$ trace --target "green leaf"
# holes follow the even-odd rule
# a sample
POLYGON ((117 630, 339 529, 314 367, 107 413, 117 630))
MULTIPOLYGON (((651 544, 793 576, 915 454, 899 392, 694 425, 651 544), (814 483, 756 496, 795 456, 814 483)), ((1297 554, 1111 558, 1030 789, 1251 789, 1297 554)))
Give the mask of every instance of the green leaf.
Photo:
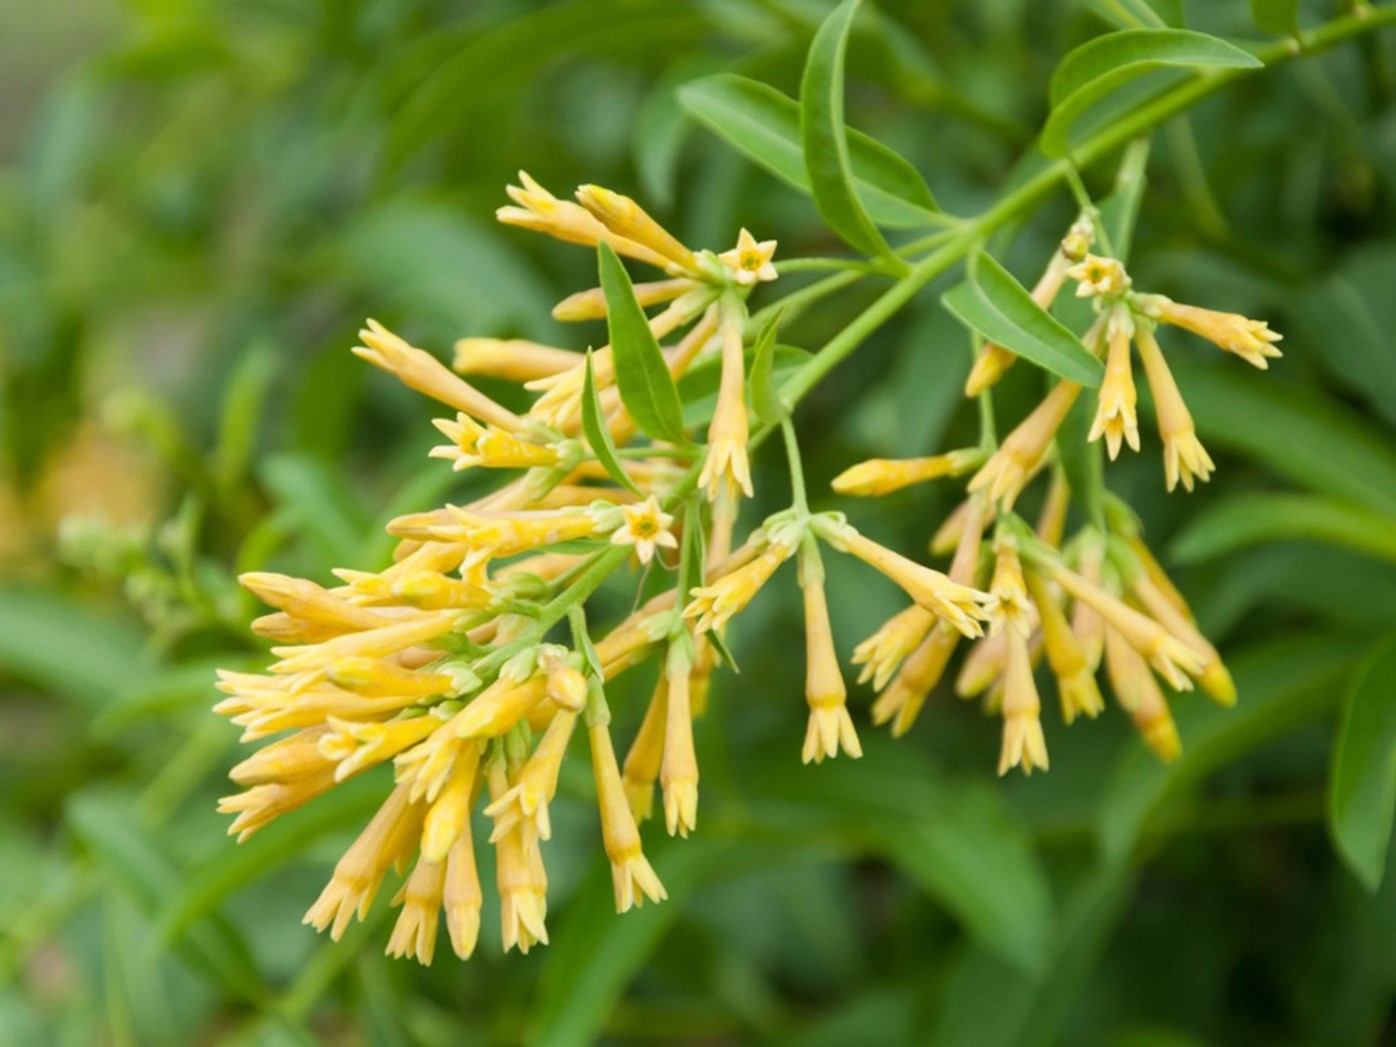
POLYGON ((700 883, 719 867, 728 846, 712 839, 699 838, 683 842, 664 840, 645 848, 669 896, 666 902, 642 906, 617 917, 610 870, 606 862, 597 862, 572 900, 560 924, 542 970, 533 1027, 527 1040, 556 1047, 595 1043, 611 1011, 634 976, 640 971, 700 883))
POLYGON ((1299 0, 1250 0, 1252 19, 1258 29, 1264 32, 1292 36, 1299 32, 1298 17, 1299 0))
POLYGON ((1068 487, 1086 519, 1099 526, 1104 524, 1103 445, 1099 442, 1091 442, 1087 440, 1094 410, 1094 402, 1088 398, 1078 398, 1056 436, 1058 459, 1065 474, 1068 487))
POLYGON ((1192 520, 1171 547, 1174 555, 1180 562, 1197 562, 1214 558, 1248 546, 1285 539, 1306 539, 1342 546, 1396 562, 1396 516, 1382 515, 1335 498, 1318 495, 1281 493, 1251 493, 1234 496, 1210 507, 1192 520))
POLYGON ((597 460, 612 478, 624 487, 638 494, 643 493, 623 467, 619 459, 615 445, 605 421, 595 384, 592 354, 590 350, 586 353, 584 386, 582 397, 582 425, 586 440, 597 460))
POLYGON ((1081 0, 1082 4, 1103 19, 1120 28, 1135 28, 1182 23, 1181 5, 1182 0, 1154 0, 1153 6, 1146 0, 1081 0), (1160 15, 1155 9, 1155 5, 1164 8, 1164 14, 1160 15))
POLYGON ((1396 516, 1396 451, 1386 433, 1313 390, 1281 382, 1273 373, 1262 375, 1226 359, 1206 364, 1187 354, 1171 354, 1170 364, 1203 438, 1243 452, 1271 466, 1278 474, 1384 514, 1396 516))
POLYGON ((985 251, 971 257, 966 281, 945 292, 941 303, 963 323, 987 339, 1061 377, 1088 387, 1098 387, 1103 377, 1103 366, 1066 327, 1039 306, 1017 280, 985 251))
POLYGON ((607 319, 617 385, 623 402, 638 427, 653 438, 679 444, 687 442, 683 429, 682 407, 678 392, 659 345, 635 296, 629 275, 611 247, 603 241, 598 245, 600 282, 607 304, 607 319))
POLYGON ((345 480, 343 473, 320 459, 298 453, 284 453, 271 458, 262 466, 261 475, 279 512, 315 547, 325 567, 351 566, 371 523, 367 513, 345 480))
POLYGON ((1068 154, 1068 137, 1073 124, 1090 108, 1115 90, 1149 72, 1169 68, 1199 69, 1204 68, 1251 69, 1264 64, 1247 52, 1219 38, 1187 30, 1166 28, 1127 29, 1095 38, 1070 52, 1058 67, 1050 85, 1051 112, 1041 137, 1041 147, 1048 156, 1059 157, 1068 154))
POLYGON ((870 255, 891 255, 890 249, 855 192, 844 118, 844 70, 848 35, 859 0, 844 0, 821 25, 810 47, 801 86, 800 121, 802 151, 815 206, 831 228, 850 245, 870 255))
POLYGON ((1334 751, 1329 792, 1329 824, 1337 850, 1367 890, 1375 892, 1381 884, 1396 811, 1396 636, 1382 642, 1356 673, 1346 696, 1342 721, 1334 751))
MULTIPOLYGON (((799 104, 775 88, 735 74, 720 74, 687 83, 678 90, 679 103, 697 120, 757 164, 796 189, 806 193, 813 191, 802 153, 799 104)), ((880 226, 895 228, 919 228, 936 221, 937 204, 919 172, 904 158, 865 134, 846 127, 846 135, 854 187, 869 216, 880 226)))
POLYGON ((1174 714, 1183 747, 1182 756, 1172 764, 1163 764, 1139 741, 1122 755, 1113 773, 1102 787, 1097 829, 1104 857, 1113 863, 1128 858, 1150 818, 1168 798, 1201 779, 1212 770, 1269 741, 1320 712, 1333 696, 1332 683, 1345 672, 1361 648, 1351 636, 1306 634, 1274 638, 1228 660, 1240 696, 1238 706, 1225 709, 1195 694, 1174 701, 1174 714))
POLYGON ((750 375, 751 398, 754 411, 761 422, 774 425, 786 416, 787 410, 780 398, 774 382, 774 365, 776 345, 776 336, 783 314, 782 310, 771 316, 763 326, 756 341, 750 375))
POLYGON ((55 592, 21 587, 2 587, 0 593, 0 668, 92 709, 102 707, 124 689, 148 677, 154 665, 145 652, 145 634, 130 621, 98 611, 55 592))

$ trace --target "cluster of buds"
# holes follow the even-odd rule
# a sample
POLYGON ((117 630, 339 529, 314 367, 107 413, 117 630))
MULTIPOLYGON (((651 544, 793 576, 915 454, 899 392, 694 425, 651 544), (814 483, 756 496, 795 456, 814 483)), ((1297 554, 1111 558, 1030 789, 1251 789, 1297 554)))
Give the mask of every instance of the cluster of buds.
MULTIPOLYGON (((1197 680, 1220 701, 1235 700, 1225 669, 1147 549, 1126 509, 1062 543, 1068 494, 1058 469, 1035 532, 1012 513, 1014 498, 1047 461, 1053 436, 1080 389, 1063 382, 997 450, 969 448, 934 457, 863 462, 834 481, 838 492, 877 496, 917 482, 975 472, 967 499, 936 536, 935 550, 955 553, 944 574, 869 539, 836 513, 810 513, 799 483, 794 507, 768 517, 740 546, 733 539, 742 495, 750 496, 746 296, 775 277, 774 244, 741 231, 736 247, 722 253, 690 250, 629 198, 592 185, 561 201, 523 174, 499 220, 655 266, 664 279, 631 288, 672 378, 710 357, 721 374, 705 446, 646 439, 627 409, 610 346, 588 355, 520 340, 462 339, 453 368, 370 320, 354 352, 450 410, 434 423, 447 442, 429 452, 458 469, 499 469, 513 474, 484 497, 392 519, 393 563, 377 571, 338 569, 334 587, 263 571, 242 576, 243 585, 274 610, 252 623, 275 659, 264 674, 221 672, 218 710, 243 729, 244 742, 270 742, 231 772, 242 791, 221 801, 240 840, 353 776, 392 768, 385 802, 343 857, 305 921, 337 938, 369 909, 391 871, 406 875, 392 902, 402 907, 387 951, 430 963, 443 911, 452 949, 464 959, 475 949, 483 900, 471 822, 477 807, 490 822, 504 947, 525 951, 548 938, 545 850, 564 760, 580 724, 588 738, 603 849, 612 867, 617 911, 665 899, 665 889, 642 849, 641 826, 655 816, 656 785, 668 834, 685 837, 698 828, 699 772, 694 735, 729 625, 788 560, 796 561, 805 616, 807 725, 803 761, 862 755, 832 630, 821 548, 859 559, 904 590, 911 603, 854 652, 879 694, 872 717, 900 734, 910 726, 961 640, 974 642, 960 677, 961 694, 984 694, 1005 718, 1001 769, 1048 767, 1032 663, 1045 650, 1068 721, 1103 707, 1094 676, 1102 661, 1117 695, 1156 750, 1168 758, 1179 745, 1159 680, 1178 690, 1197 680), (597 640, 588 631, 584 601, 629 561, 672 582, 597 640), (620 674, 653 659, 658 683, 623 760, 617 757, 605 687, 620 674), (472 385, 466 376, 510 380, 539 395, 519 415, 472 385), (570 622, 568 647, 552 632, 570 622)), ((1130 290, 1122 268, 1087 254, 1089 239, 1077 228, 1034 292, 1045 306, 1069 277, 1097 298, 1114 374, 1135 338, 1161 406, 1166 371, 1148 332, 1160 321, 1198 330, 1263 365, 1273 334, 1130 290)), ((614 286, 572 294, 553 311, 563 321, 607 319, 614 286)), ((1014 360, 1005 349, 987 350, 974 382, 985 390, 1014 360)), ((1113 388, 1103 432, 1116 443, 1132 433, 1113 388)), ((1185 478, 1200 472, 1173 425, 1164 434, 1185 478)), ((786 419, 793 469, 799 454, 786 419)))
MULTIPOLYGON (((1210 478, 1215 465, 1197 436, 1195 425, 1155 335, 1158 324, 1176 326, 1198 335, 1262 370, 1282 355, 1275 344, 1282 338, 1263 321, 1175 302, 1163 295, 1138 293, 1120 260, 1089 253, 1091 222, 1085 218, 1072 227, 1032 292, 1037 304, 1048 309, 1068 279, 1076 282, 1076 296, 1091 299, 1097 319, 1082 339, 1087 349, 1104 360, 1105 370, 1088 439, 1093 442, 1103 437, 1112 461, 1124 445, 1137 452, 1140 446, 1131 348, 1137 349, 1151 391, 1162 445, 1166 486, 1171 493, 1180 482, 1189 491, 1210 478)), ((1046 464, 1054 437, 1083 389, 1063 379, 1006 439, 970 483, 971 490, 987 489, 993 499, 1010 506, 1026 484, 1046 464)), ((967 395, 980 395, 995 383, 1015 358, 1009 351, 992 343, 979 355, 966 387, 967 395)))

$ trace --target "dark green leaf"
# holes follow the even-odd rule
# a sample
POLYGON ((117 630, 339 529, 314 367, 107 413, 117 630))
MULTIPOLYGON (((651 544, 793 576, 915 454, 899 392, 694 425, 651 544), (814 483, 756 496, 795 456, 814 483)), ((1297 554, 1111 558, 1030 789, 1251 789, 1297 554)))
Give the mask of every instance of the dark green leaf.
POLYGON ((587 442, 596 458, 610 476, 623 486, 637 493, 643 493, 622 466, 615 445, 605 421, 595 384, 592 353, 588 350, 585 363, 585 377, 582 398, 582 426, 587 442))
POLYGON ((1396 805, 1396 637, 1384 640, 1356 672, 1345 699, 1342 722, 1334 752, 1329 793, 1329 825, 1338 851, 1367 889, 1375 892, 1382 882, 1396 805))
POLYGON ((1103 377, 1103 364, 1089 353, 1076 336, 1035 302, 1027 291, 991 256, 982 251, 972 258, 966 281, 950 289, 941 297, 945 307, 966 325, 987 339, 1066 379, 1088 387, 1097 387, 1103 377))
POLYGON ((751 398, 754 411, 761 422, 768 424, 775 424, 787 415, 787 409, 780 399, 774 381, 774 364, 777 333, 784 311, 772 315, 764 325, 756 341, 750 375, 751 398))
POLYGON ((1195 694, 1176 700, 1174 713, 1183 747, 1182 756, 1172 764, 1161 763, 1142 743, 1133 744, 1122 756, 1113 775, 1103 785, 1097 829, 1106 860, 1123 861, 1130 854, 1149 819, 1165 799, 1197 781, 1222 764, 1278 736, 1317 713, 1332 700, 1332 685, 1350 665, 1361 648, 1350 636, 1309 634, 1281 637, 1255 647, 1228 661, 1240 696, 1238 706, 1225 709, 1195 694))
POLYGON ((1057 157, 1068 153, 1068 138, 1072 125, 1091 107, 1117 89, 1148 72, 1169 68, 1226 68, 1239 69, 1258 68, 1263 64, 1249 53, 1217 37, 1186 30, 1166 28, 1140 28, 1107 34, 1087 42, 1068 54, 1054 73, 1050 89, 1052 110, 1041 136, 1041 147, 1047 155, 1057 157))
POLYGON ((1251 493, 1234 496, 1212 506, 1190 521, 1171 549, 1178 560, 1185 562, 1196 562, 1214 558, 1251 545, 1286 539, 1305 539, 1343 546, 1396 562, 1396 516, 1379 514, 1334 498, 1317 495, 1278 493, 1251 493))
POLYGON ((870 255, 890 255, 890 249, 856 195, 844 117, 844 70, 848 35, 859 0, 844 0, 822 24, 810 47, 801 86, 800 108, 801 145, 814 203, 830 228, 852 246, 870 255))
POLYGON ((1389 515, 1396 514, 1396 450, 1381 429, 1336 405, 1317 391, 1282 382, 1274 373, 1258 374, 1227 359, 1208 365, 1185 353, 1172 354, 1169 362, 1205 443, 1212 440, 1255 457, 1283 475, 1322 491, 1389 515))
POLYGON ((540 978, 538 1000, 529 1041, 558 1047, 595 1043, 609 1014, 633 977, 640 971, 697 887, 718 866, 727 846, 711 839, 699 838, 687 841, 667 841, 646 848, 669 897, 661 904, 646 904, 618 917, 614 911, 611 871, 605 862, 598 862, 572 902, 556 933, 556 943, 549 951, 540 978))
POLYGON ((629 275, 609 244, 602 242, 598 246, 600 283, 607 303, 607 319, 617 385, 623 402, 638 427, 653 438, 676 443, 687 443, 683 430, 682 407, 676 387, 661 350, 642 309, 635 297, 629 275))
MULTIPOLYGON (((773 87, 733 74, 721 74, 690 82, 679 89, 679 102, 692 116, 752 160, 801 192, 811 193, 811 184, 802 153, 799 104, 773 87)), ((854 186, 870 217, 879 225, 894 228, 919 228, 935 220, 937 205, 920 174, 909 162, 871 137, 848 127, 846 134, 854 186)))

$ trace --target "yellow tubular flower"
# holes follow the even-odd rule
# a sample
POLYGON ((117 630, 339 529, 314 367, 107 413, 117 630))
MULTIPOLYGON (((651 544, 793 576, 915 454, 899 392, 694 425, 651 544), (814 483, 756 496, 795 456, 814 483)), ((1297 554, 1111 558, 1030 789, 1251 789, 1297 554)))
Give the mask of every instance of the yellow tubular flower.
POLYGON ((279 782, 257 785, 243 792, 219 799, 217 809, 219 813, 236 815, 228 830, 228 834, 236 836, 239 843, 244 842, 280 815, 296 809, 327 791, 337 783, 333 773, 327 772, 288 783, 279 782))
POLYGON ((722 628, 732 616, 742 611, 780 565, 792 555, 794 547, 782 542, 771 542, 754 560, 720 577, 709 586, 693 588, 691 601, 682 613, 684 618, 697 618, 696 631, 701 633, 722 628))
MULTIPOLYGON (((929 544, 929 551, 934 556, 946 555, 957 549, 968 531, 967 524, 971 518, 971 504, 977 501, 982 502, 986 500, 982 496, 977 499, 972 497, 964 500, 949 514, 934 534, 929 544)), ((980 508, 975 529, 978 535, 997 518, 997 504, 990 502, 980 508)))
POLYGON ((1016 629, 1005 629, 1001 635, 1005 638, 1007 656, 1002 711, 1004 726, 998 773, 1001 777, 1012 767, 1021 766, 1025 774, 1031 774, 1035 768, 1049 769, 1049 760, 1040 720, 1040 701, 1033 678, 1031 659, 1027 637, 1016 629))
POLYGON ((748 418, 745 389, 745 361, 743 349, 743 312, 739 305, 724 299, 719 326, 722 349, 722 370, 717 404, 708 433, 708 453, 698 484, 706 489, 710 501, 715 501, 720 494, 740 491, 750 498, 754 493, 747 456, 748 418))
POLYGON ((670 260, 647 246, 612 231, 585 208, 576 203, 556 198, 525 172, 519 171, 522 187, 508 186, 506 192, 518 206, 505 206, 496 210, 496 219, 502 223, 546 233, 558 239, 593 247, 604 240, 618 252, 661 269, 669 268, 670 260))
MULTIPOLYGON (((1085 601, 1075 600, 1072 607, 1071 626, 1073 634, 1092 673, 1098 669, 1103 653, 1104 621, 1100 614, 1085 601)), ((1098 588, 1102 587, 1102 572, 1105 548, 1103 540, 1096 531, 1088 531, 1083 533, 1077 544, 1079 550, 1077 562, 1078 572, 1088 584, 1098 588)))
POLYGON ((624 523, 610 534, 612 544, 633 546, 638 557, 643 564, 651 563, 657 548, 677 548, 677 539, 670 529, 673 523, 673 516, 662 511, 657 497, 652 495, 637 505, 627 505, 620 507, 624 523))
POLYGON ((457 738, 479 737, 488 738, 501 736, 526 716, 533 707, 546 696, 546 677, 536 676, 520 683, 514 683, 502 677, 483 691, 453 718, 450 725, 457 738))
POLYGON ((644 821, 652 816, 654 784, 659 776, 663 757, 668 711, 668 689, 666 676, 662 671, 638 732, 626 756, 622 779, 626 797, 636 821, 644 821))
POLYGON ((327 666, 348 657, 383 658, 439 638, 452 630, 456 617, 454 613, 431 612, 399 623, 340 636, 315 645, 288 647, 272 647, 272 653, 282 659, 269 667, 269 672, 276 674, 308 673, 322 677, 327 666))
MULTIPOLYGON (((515 946, 525 955, 535 943, 549 943, 545 924, 547 883, 539 849, 528 845, 524 837, 522 823, 513 827, 496 841, 497 887, 501 904, 501 929, 503 946, 506 952, 515 946)), ((491 801, 498 803, 512 787, 503 760, 495 760, 487 774, 491 801)))
POLYGON ((635 818, 627 799, 607 725, 599 722, 588 727, 601 822, 604 848, 611 864, 617 913, 624 913, 648 899, 657 903, 667 898, 667 893, 642 851, 640 837, 635 818))
POLYGON ((267 605, 280 609, 293 618, 330 627, 338 633, 370 629, 392 624, 392 620, 380 613, 348 603, 313 582, 270 572, 248 572, 239 576, 238 583, 267 605))
POLYGON ((552 837, 548 806, 556 794, 561 766, 578 717, 578 713, 560 710, 554 717, 534 751, 507 791, 493 800, 484 813, 494 820, 494 828, 489 840, 497 844, 506 833, 520 831, 525 842, 531 845, 537 840, 547 840, 552 837))
POLYGON ((444 862, 463 833, 468 839, 471 806, 479 783, 478 771, 482 746, 472 741, 462 745, 457 753, 447 781, 430 805, 424 820, 421 845, 423 858, 435 862, 444 862))
POLYGON ((1070 487, 1066 480, 1064 471, 1056 468, 1051 475, 1049 486, 1034 529, 1036 535, 1044 543, 1058 549, 1062 543, 1070 500, 1070 487))
POLYGON ((1268 369, 1270 359, 1280 358, 1283 354, 1273 345, 1283 337, 1269 328, 1267 322, 1251 319, 1239 314, 1219 312, 1204 308, 1176 303, 1162 295, 1141 296, 1138 304, 1149 317, 1185 329, 1206 339, 1226 351, 1239 356, 1258 369, 1268 369))
POLYGON ((913 604, 888 620, 873 634, 854 649, 853 664, 863 666, 858 679, 860 683, 872 682, 875 691, 881 691, 902 663, 921 643, 937 620, 933 614, 917 604, 913 604))
POLYGON ((1104 709, 1104 703, 1085 653, 1073 634, 1062 607, 1046 581, 1035 571, 1028 571, 1026 578, 1030 595, 1037 610, 1041 625, 1043 643, 1052 672, 1057 682, 1063 721, 1069 725, 1081 714, 1093 719, 1104 709))
POLYGON ((394 757, 434 733, 442 724, 441 718, 433 711, 424 715, 378 723, 362 723, 331 717, 328 721, 329 730, 319 739, 318 748, 324 759, 335 762, 334 777, 340 782, 394 757))
POLYGON ((686 838, 696 827, 699 774, 694 747, 689 687, 691 667, 686 657, 676 657, 672 649, 665 669, 668 689, 665 741, 660 776, 668 833, 686 838))
POLYGON ((1087 254, 1081 261, 1067 270, 1066 275, 1078 282, 1077 297, 1113 297, 1129 289, 1131 281, 1122 264, 1116 259, 1087 254))
POLYGON ((468 959, 473 953, 477 943, 483 897, 474 854, 469 816, 462 821, 461 831, 451 848, 447 857, 443 899, 447 926, 453 950, 460 959, 468 959))
POLYGON ((881 496, 914 484, 941 477, 958 475, 982 462, 984 454, 977 448, 967 448, 932 457, 895 460, 891 459, 872 459, 854 465, 834 479, 831 486, 837 493, 858 496, 881 496))
POLYGON ((1171 712, 1163 693, 1144 659, 1118 631, 1107 625, 1105 632, 1105 666, 1112 688, 1121 706, 1130 713, 1131 719, 1146 743, 1163 762, 1173 762, 1181 753, 1181 744, 1171 712))
POLYGON ((802 561, 801 582, 804 602, 807 657, 806 696, 810 711, 802 758, 806 764, 837 756, 841 748, 852 758, 862 757, 862 750, 846 704, 846 690, 835 649, 821 569, 816 561, 802 561))
POLYGON ((481 426, 462 412, 456 420, 434 419, 432 424, 452 443, 432 448, 428 456, 452 461, 453 470, 460 471, 476 466, 511 469, 554 466, 560 461, 557 447, 527 442, 506 431, 481 426))
POLYGON ((1136 335, 1140 356, 1145 368, 1154 400, 1160 435, 1163 442, 1166 485, 1170 492, 1175 489, 1180 480, 1187 491, 1193 490, 1195 479, 1206 482, 1216 467, 1198 439, 1192 417, 1184 402, 1160 349, 1151 331, 1141 324, 1136 335))
POLYGON ((995 542, 995 570, 990 589, 990 600, 986 607, 992 631, 996 632, 1005 627, 1016 630, 1026 636, 1030 633, 1033 620, 1027 594, 1016 540, 1009 534, 1004 534, 995 542))
POLYGON ((363 345, 353 348, 355 355, 394 375, 410 388, 480 420, 508 431, 515 431, 522 425, 521 419, 467 383, 429 353, 410 345, 375 321, 369 318, 367 328, 358 332, 363 345))
POLYGON ((698 269, 698 261, 695 255, 661 226, 631 198, 596 185, 585 185, 578 188, 576 196, 581 205, 594 216, 614 234, 640 244, 671 262, 667 268, 691 275, 698 269))
POLYGON ((848 525, 836 529, 828 528, 823 533, 836 548, 850 553, 872 566, 898 585, 921 606, 969 637, 980 636, 984 630, 979 622, 987 617, 983 606, 988 595, 953 581, 942 573, 916 563, 865 537, 848 525))
POLYGON ((901 737, 911 728, 931 691, 940 680, 959 641, 960 634, 944 623, 938 623, 901 665, 890 685, 879 697, 872 707, 873 722, 879 726, 890 721, 892 737, 901 737))
POLYGON ((1026 419, 1016 427, 970 481, 970 492, 985 490, 993 500, 1009 508, 1044 459, 1057 432, 1081 391, 1080 385, 1061 380, 1026 419))
POLYGON ((1105 437, 1110 458, 1115 460, 1123 442, 1136 452, 1140 447, 1136 409, 1137 396, 1132 376, 1131 359, 1131 342, 1134 332, 1134 325, 1127 307, 1120 305, 1112 309, 1107 327, 1108 353, 1104 378, 1098 392, 1098 408, 1087 439, 1093 442, 1105 437))
POLYGON ((322 932, 329 928, 332 939, 338 941, 355 916, 361 920, 365 918, 388 870, 407 854, 416 843, 422 815, 420 805, 409 805, 406 788, 398 787, 390 795, 357 839, 336 865, 331 881, 305 915, 303 922, 322 932))
POLYGON ((453 370, 462 375, 483 376, 521 383, 547 377, 567 370, 578 362, 578 355, 575 351, 542 345, 526 340, 470 337, 458 339, 454 345, 453 370))
POLYGON ((1071 571, 1059 566, 1052 573, 1052 578, 1077 600, 1088 604, 1137 651, 1144 656, 1159 674, 1176 690, 1191 690, 1192 683, 1188 676, 1199 676, 1204 668, 1204 656, 1177 639, 1155 620, 1129 607, 1120 600, 1071 571))
MULTIPOLYGON (((609 313, 602 288, 593 288, 586 291, 573 294, 556 305, 552 311, 553 319, 565 322, 574 322, 605 319, 609 313)), ((646 307, 667 302, 701 286, 696 280, 685 278, 643 283, 633 284, 634 296, 640 305, 646 307)))
POLYGON ((1218 652, 1194 624, 1153 581, 1147 574, 1141 573, 1131 582, 1131 590, 1149 614, 1182 643, 1203 656, 1203 667, 1197 678, 1203 690, 1219 704, 1228 707, 1235 705, 1237 698, 1235 685, 1218 652))
POLYGON ((393 906, 403 905, 386 948, 386 954, 396 958, 416 958, 423 966, 429 966, 433 959, 445 883, 446 869, 444 863, 419 858, 409 878, 392 901, 393 906))

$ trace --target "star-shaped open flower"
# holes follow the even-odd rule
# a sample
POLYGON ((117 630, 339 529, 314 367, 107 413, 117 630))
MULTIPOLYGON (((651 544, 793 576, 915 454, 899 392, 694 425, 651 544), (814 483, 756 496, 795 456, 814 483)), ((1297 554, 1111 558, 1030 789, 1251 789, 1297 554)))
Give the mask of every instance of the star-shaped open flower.
POLYGON ((1078 282, 1077 297, 1102 296, 1114 296, 1130 288, 1131 281, 1123 266, 1117 259, 1088 254, 1081 262, 1067 270, 1066 275, 1078 282))
POLYGON ((735 273, 735 282, 747 286, 775 280, 778 275, 772 260, 778 241, 772 240, 758 242, 746 228, 740 230, 737 246, 718 257, 735 273))
POLYGON ((622 505, 623 523, 612 533, 611 540, 615 545, 633 545, 642 563, 648 564, 653 558, 656 548, 677 548, 677 540, 670 528, 673 522, 673 516, 663 512, 656 497, 652 495, 644 501, 634 505, 622 505))

